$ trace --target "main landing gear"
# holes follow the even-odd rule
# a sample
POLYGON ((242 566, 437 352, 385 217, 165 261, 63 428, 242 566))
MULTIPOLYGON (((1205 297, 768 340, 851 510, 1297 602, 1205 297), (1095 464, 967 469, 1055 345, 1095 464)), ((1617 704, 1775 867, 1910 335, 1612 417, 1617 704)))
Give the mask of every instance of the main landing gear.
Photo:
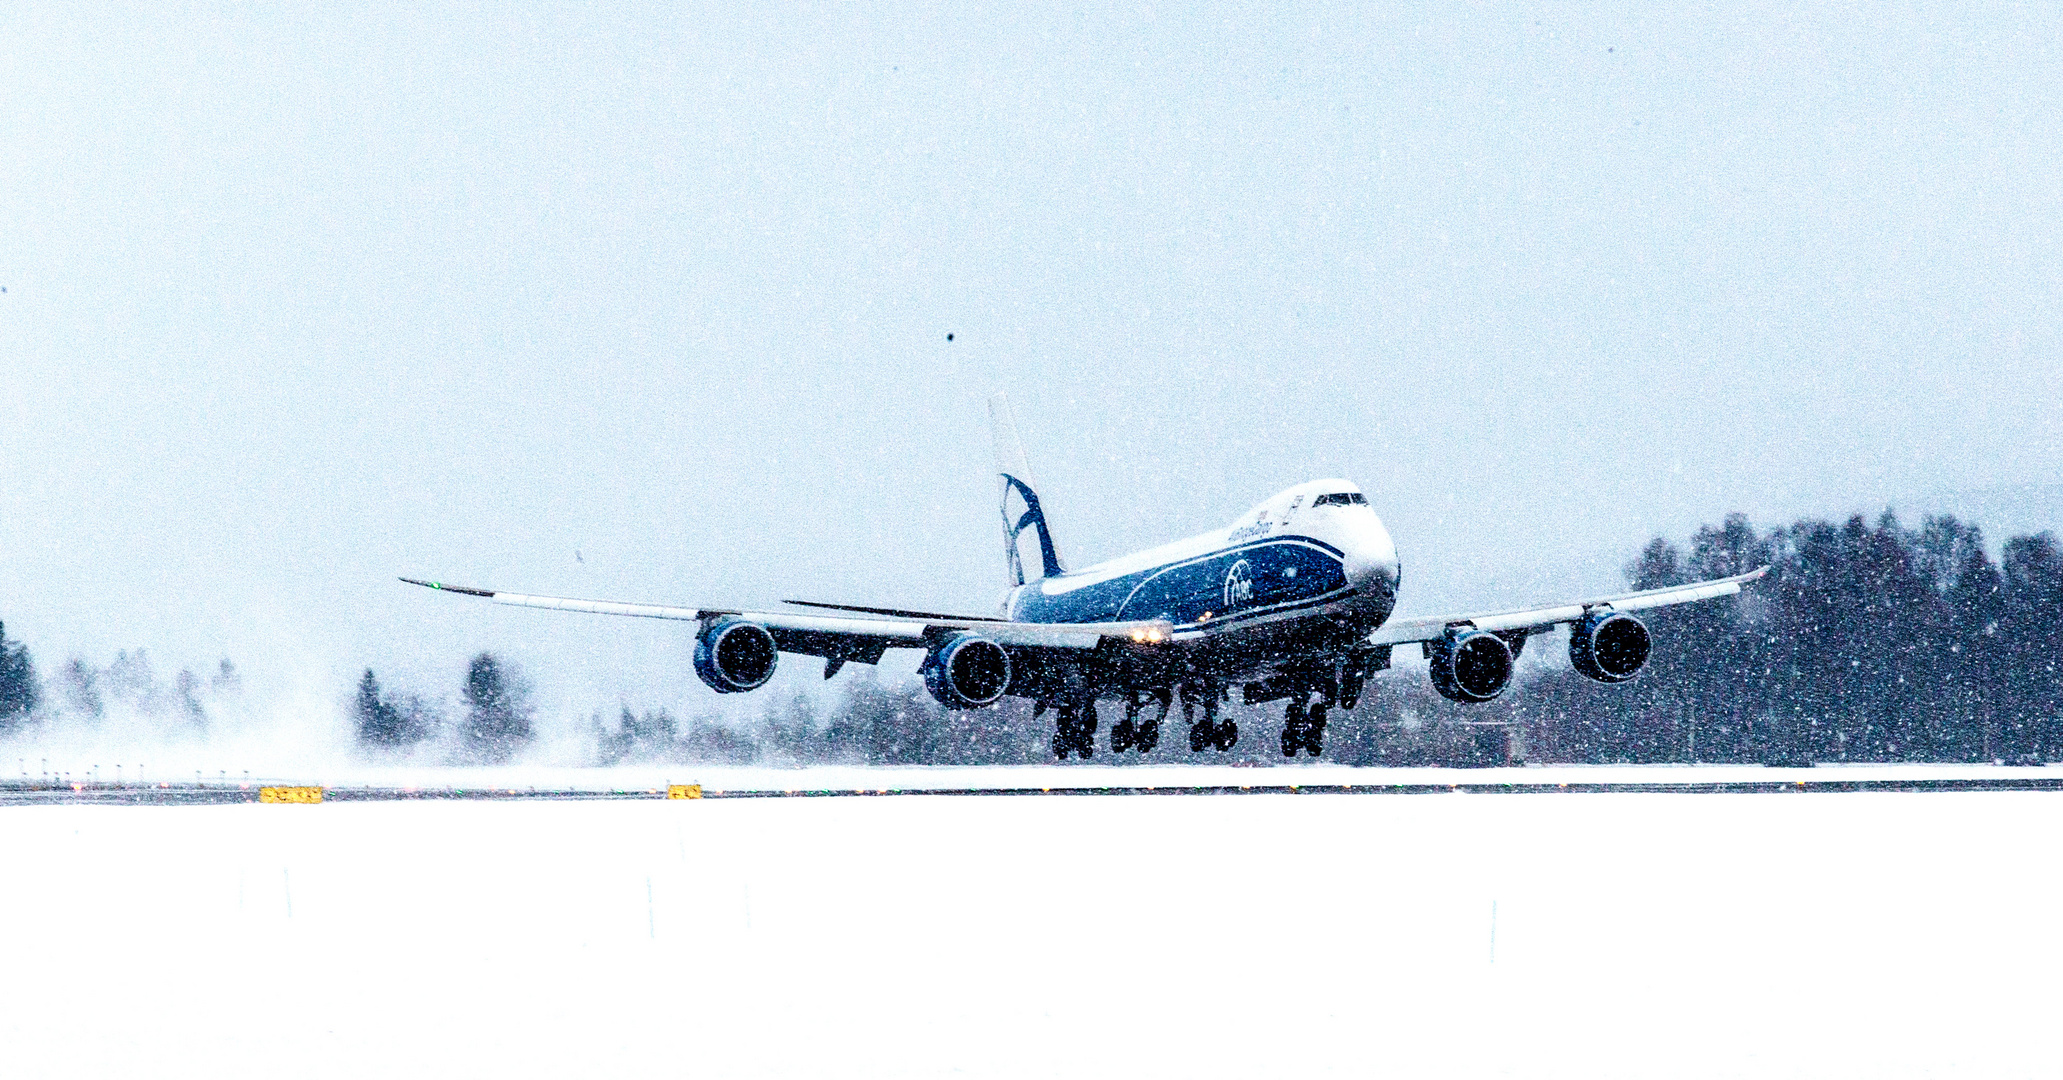
POLYGON ((1193 754, 1212 747, 1221 752, 1229 751, 1237 742, 1239 733, 1236 722, 1229 720, 1220 721, 1217 714, 1224 694, 1214 681, 1201 685, 1199 693, 1193 693, 1189 683, 1182 686, 1182 701, 1185 717, 1190 722, 1189 739, 1190 748, 1193 754), (1195 698, 1201 696, 1203 707, 1203 717, 1200 721, 1195 718, 1195 698))
POLYGON ((1081 703, 1064 703, 1058 706, 1053 750, 1058 759, 1065 760, 1071 752, 1085 760, 1093 756, 1098 717, 1093 700, 1081 703))
MULTIPOLYGON (((1200 677, 1173 688, 1126 691, 1124 717, 1111 728, 1109 749, 1118 755, 1135 749, 1143 755, 1156 749, 1176 691, 1180 693, 1191 753, 1230 751, 1239 741, 1237 722, 1220 716, 1221 706, 1229 696, 1227 687, 1215 677, 1200 677)), ((1330 710, 1335 707, 1351 709, 1360 695, 1367 671, 1358 666, 1335 673, 1300 671, 1287 672, 1265 681, 1245 685, 1246 705, 1289 699, 1278 744, 1284 758, 1322 757, 1330 710)), ((1098 719, 1094 698, 1086 687, 1074 687, 1073 702, 1039 701, 1034 716, 1057 707, 1056 729, 1052 744, 1055 757, 1063 761, 1073 756, 1086 760, 1094 756, 1098 719)))
POLYGON ((1280 737, 1280 748, 1284 757, 1294 758, 1301 748, 1314 758, 1321 756, 1323 748, 1323 739, 1329 711, 1328 705, 1322 701, 1307 706, 1302 701, 1294 701, 1288 706, 1283 730, 1280 737))
POLYGON ((1160 735, 1160 728, 1171 706, 1171 694, 1165 690, 1156 695, 1159 706, 1158 714, 1149 719, 1139 719, 1143 704, 1136 692, 1127 695, 1125 717, 1114 726, 1111 733, 1111 750, 1116 754, 1135 748, 1142 754, 1149 753, 1156 748, 1160 735))

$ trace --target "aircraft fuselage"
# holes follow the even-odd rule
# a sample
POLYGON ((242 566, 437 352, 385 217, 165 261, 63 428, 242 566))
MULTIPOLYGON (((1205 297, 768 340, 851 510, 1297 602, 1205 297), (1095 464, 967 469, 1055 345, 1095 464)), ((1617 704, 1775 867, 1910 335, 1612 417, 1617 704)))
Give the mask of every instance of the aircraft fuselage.
MULTIPOLYGON (((1172 647, 1155 650, 1160 668, 1173 663, 1189 672, 1235 679, 1258 673, 1313 648, 1342 648, 1380 626, 1393 611, 1401 575, 1395 543, 1357 485, 1331 478, 1295 485, 1257 506, 1228 527, 1076 571, 1051 576, 1014 588, 1005 599, 1004 616, 1014 621, 1040 623, 1162 620, 1172 625, 1172 647)), ((1120 677, 1120 684, 1156 680, 1120 677)))

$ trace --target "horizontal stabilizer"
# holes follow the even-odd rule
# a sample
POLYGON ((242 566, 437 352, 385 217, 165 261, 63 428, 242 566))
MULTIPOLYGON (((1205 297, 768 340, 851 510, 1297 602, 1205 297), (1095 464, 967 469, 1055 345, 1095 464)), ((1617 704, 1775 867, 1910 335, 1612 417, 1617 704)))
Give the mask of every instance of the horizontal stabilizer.
POLYGON ((967 622, 999 621, 993 617, 956 615, 912 610, 794 600, 782 601, 792 605, 831 610, 837 610, 893 617, 934 621, 967 622))

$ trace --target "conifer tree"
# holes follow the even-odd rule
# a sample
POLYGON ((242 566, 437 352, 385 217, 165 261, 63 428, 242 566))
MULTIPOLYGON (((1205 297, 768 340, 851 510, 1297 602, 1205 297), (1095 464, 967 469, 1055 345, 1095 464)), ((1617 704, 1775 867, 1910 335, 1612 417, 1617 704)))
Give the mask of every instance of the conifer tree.
POLYGON ((10 642, 6 639, 4 624, 0 624, 0 734, 24 722, 41 701, 41 694, 31 657, 25 645, 19 642, 10 642))
POLYGON ((483 652, 471 660, 463 694, 468 707, 463 733, 466 755, 477 760, 497 762, 506 761, 532 739, 531 712, 524 687, 505 670, 500 660, 492 654, 483 652))
POLYGON ((382 696, 381 689, 373 671, 368 667, 359 683, 354 706, 354 717, 359 741, 373 745, 392 746, 404 741, 397 705, 382 696))

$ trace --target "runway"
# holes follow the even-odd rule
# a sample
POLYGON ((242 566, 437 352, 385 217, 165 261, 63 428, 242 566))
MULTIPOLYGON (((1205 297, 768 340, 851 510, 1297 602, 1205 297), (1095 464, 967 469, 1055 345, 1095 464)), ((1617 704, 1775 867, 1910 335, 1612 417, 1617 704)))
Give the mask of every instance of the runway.
POLYGON ((1152 796, 1325 795, 1770 794, 1893 792, 2063 791, 2063 768, 2037 766, 1844 764, 1818 767, 1702 766, 1547 766, 1492 769, 1297 767, 1020 767, 985 769, 809 769, 789 770, 679 767, 656 783, 651 769, 620 777, 615 770, 547 770, 543 777, 526 770, 458 770, 444 783, 418 769, 407 784, 370 782, 349 775, 333 784, 318 776, 138 783, 20 778, 0 781, 0 805, 224 805, 260 802, 266 787, 320 788, 322 802, 492 801, 497 802, 630 801, 665 800, 674 784, 696 783, 700 799, 884 798, 926 796, 1152 796))

